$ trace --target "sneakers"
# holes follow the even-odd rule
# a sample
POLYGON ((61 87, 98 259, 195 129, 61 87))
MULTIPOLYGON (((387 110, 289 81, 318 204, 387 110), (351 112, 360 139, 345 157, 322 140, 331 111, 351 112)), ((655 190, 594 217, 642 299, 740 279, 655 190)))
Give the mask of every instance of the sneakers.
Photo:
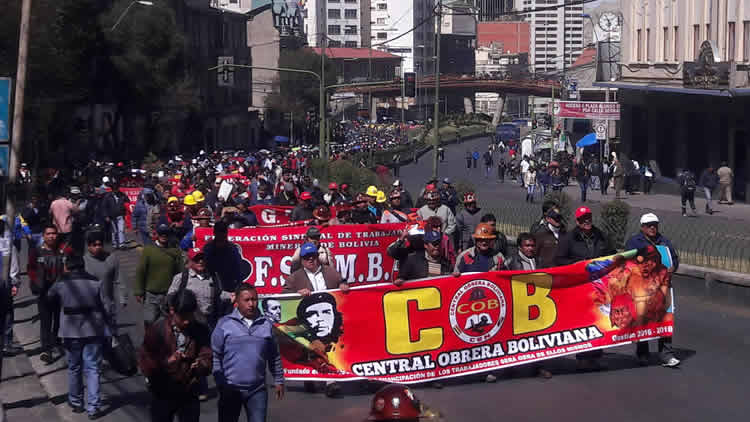
POLYGON ((665 367, 673 368, 678 366, 679 364, 680 366, 681 361, 675 357, 670 357, 669 359, 663 362, 662 361, 662 366, 665 367))
POLYGON ((3 355, 6 357, 12 357, 23 353, 24 349, 18 345, 14 344, 10 344, 3 349, 3 355))
POLYGON ((85 412, 85 410, 83 406, 80 406, 72 404, 69 400, 68 403, 68 405, 72 410, 73 413, 79 414, 85 412))
POLYGON ((88 419, 91 420, 96 420, 103 416, 104 414, 104 412, 100 409, 95 409, 94 411, 88 414, 88 419))

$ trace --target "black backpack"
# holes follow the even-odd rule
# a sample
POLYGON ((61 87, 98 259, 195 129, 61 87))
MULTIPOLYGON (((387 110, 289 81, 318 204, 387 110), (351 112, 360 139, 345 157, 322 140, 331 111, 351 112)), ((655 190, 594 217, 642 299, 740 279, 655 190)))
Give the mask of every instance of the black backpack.
POLYGON ((689 191, 694 191, 696 190, 697 182, 696 184, 695 176, 690 172, 685 172, 683 175, 683 186, 689 191))

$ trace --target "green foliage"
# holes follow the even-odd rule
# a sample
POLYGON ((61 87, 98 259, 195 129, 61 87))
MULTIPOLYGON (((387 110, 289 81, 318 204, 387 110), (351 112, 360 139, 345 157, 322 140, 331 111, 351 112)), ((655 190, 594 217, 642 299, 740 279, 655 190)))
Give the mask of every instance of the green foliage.
POLYGON ((314 159, 311 164, 311 170, 315 178, 320 179, 322 185, 334 181, 339 184, 348 184, 351 188, 351 193, 364 192, 368 186, 373 185, 386 192, 387 187, 385 181, 378 180, 376 173, 369 169, 355 166, 351 160, 338 160, 328 163, 324 160, 320 159, 314 159))
MULTIPOLYGON (((274 80, 271 94, 266 97, 265 106, 273 112, 280 113, 293 113, 296 127, 304 125, 307 112, 319 109, 319 98, 320 86, 319 81, 314 75, 292 72, 279 72, 274 80)), ((279 59, 279 68, 305 70, 320 74, 321 70, 321 56, 308 49, 282 49, 279 59)), ((325 81, 326 85, 332 85, 336 83, 336 70, 331 60, 326 60, 325 72, 326 76, 325 81)), ((283 132, 289 128, 272 128, 270 129, 283 132)))
POLYGON ((617 248, 623 248, 625 243, 625 237, 627 233, 628 222, 631 209, 629 204, 620 200, 613 200, 602 205, 601 209, 600 220, 601 228, 608 236, 617 248))
MULTIPOLYGON (((177 86, 191 85, 182 79, 185 54, 185 39, 178 29, 174 10, 164 2, 155 2, 151 7, 132 7, 114 31, 108 30, 104 32, 109 45, 111 62, 123 83, 118 86, 121 95, 126 93, 131 102, 141 105, 156 104, 163 95, 177 86)), ((132 1, 128 0, 121 0, 116 2, 112 9, 101 17, 101 28, 110 28, 132 1)))
POLYGON ((558 207, 566 225, 574 221, 573 212, 573 202, 571 197, 566 193, 561 191, 559 192, 549 190, 544 198, 545 201, 549 200, 554 201, 558 204, 558 207))

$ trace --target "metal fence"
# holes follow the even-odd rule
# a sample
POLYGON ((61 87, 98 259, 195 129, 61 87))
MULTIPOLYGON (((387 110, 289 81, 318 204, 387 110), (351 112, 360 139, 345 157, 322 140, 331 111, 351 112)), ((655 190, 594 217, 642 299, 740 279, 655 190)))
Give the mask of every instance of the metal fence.
MULTIPOLYGON (((750 225, 726 219, 708 218, 694 219, 671 214, 660 213, 660 231, 671 240, 680 257, 681 263, 730 271, 750 274, 750 225)), ((500 201, 489 207, 498 220, 498 229, 511 239, 515 239, 520 233, 528 231, 531 225, 541 219, 541 202, 529 203, 517 201, 500 201)), ((632 210, 629 217, 626 233, 628 238, 640 230, 639 220, 640 211, 632 210)), ((594 214, 594 224, 603 228, 599 207, 595 205, 591 207, 594 214)), ((572 224, 573 220, 570 215, 567 220, 572 224)))

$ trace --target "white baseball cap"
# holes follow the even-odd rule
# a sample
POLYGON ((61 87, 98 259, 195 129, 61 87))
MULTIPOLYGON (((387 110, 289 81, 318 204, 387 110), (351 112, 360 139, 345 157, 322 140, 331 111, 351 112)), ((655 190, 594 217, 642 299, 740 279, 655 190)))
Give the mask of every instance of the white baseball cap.
POLYGON ((393 186, 400 186, 401 183, 400 180, 397 180, 393 182, 393 186))
POLYGON ((659 219, 658 218, 655 214, 651 213, 648 213, 641 216, 640 220, 640 224, 642 225, 650 223, 659 223, 659 219))

